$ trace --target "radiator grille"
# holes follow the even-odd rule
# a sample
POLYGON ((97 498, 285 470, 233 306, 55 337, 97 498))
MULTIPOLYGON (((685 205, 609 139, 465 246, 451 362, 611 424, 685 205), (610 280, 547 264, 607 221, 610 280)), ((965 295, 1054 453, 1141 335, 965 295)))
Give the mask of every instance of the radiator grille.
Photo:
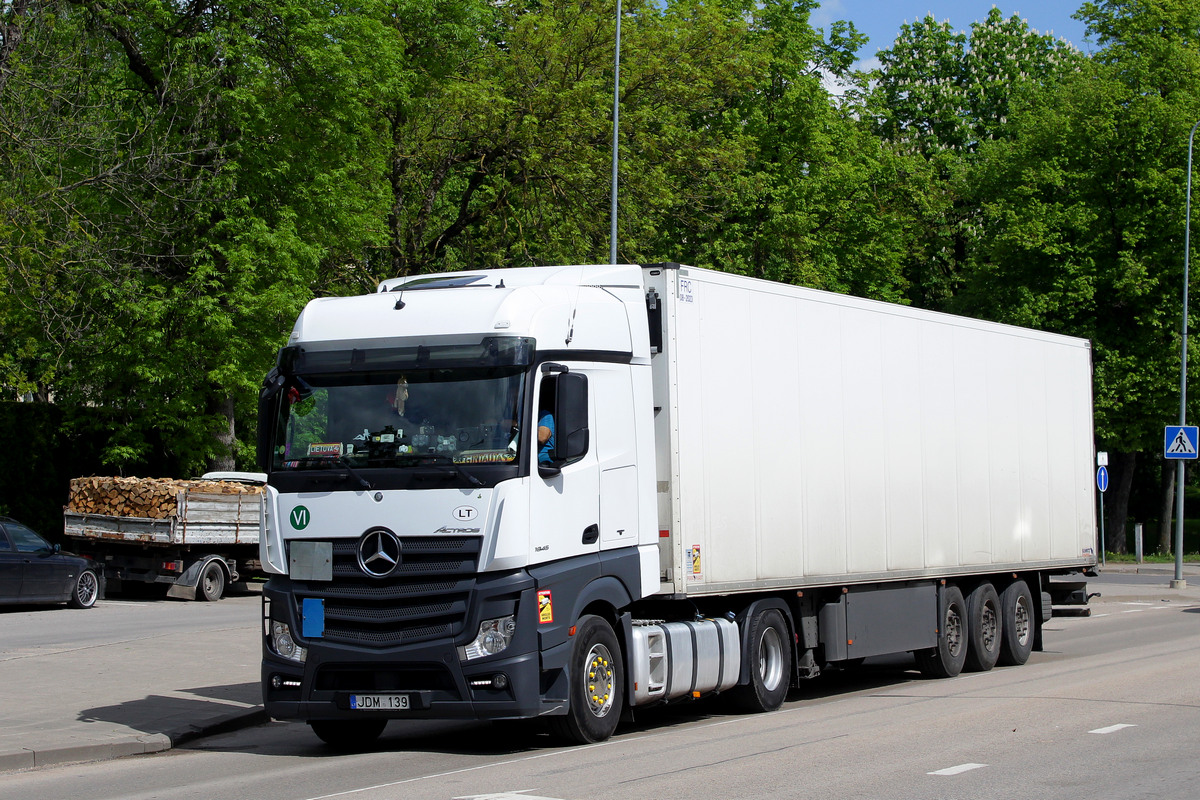
POLYGON ((481 537, 401 537, 402 558, 399 566, 387 578, 373 578, 363 572, 357 561, 358 539, 336 540, 332 543, 334 583, 296 582, 294 592, 298 611, 304 599, 314 598, 324 600, 324 640, 378 649, 442 638, 457 637, 464 629, 470 595, 475 583, 481 544, 481 537))

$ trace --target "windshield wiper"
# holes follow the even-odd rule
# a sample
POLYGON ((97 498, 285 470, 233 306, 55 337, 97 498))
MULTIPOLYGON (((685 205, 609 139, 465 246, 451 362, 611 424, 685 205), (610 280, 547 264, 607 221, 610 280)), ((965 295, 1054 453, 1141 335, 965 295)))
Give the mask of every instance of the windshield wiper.
POLYGON ((405 460, 415 466, 449 467, 451 471, 474 485, 480 487, 484 486, 483 482, 474 475, 466 470, 449 456, 442 454, 406 454, 405 460))
POLYGON ((373 484, 368 481, 353 467, 345 456, 341 456, 335 462, 345 468, 350 476, 354 477, 362 488, 369 490, 373 488, 373 484))
POLYGON ((307 467, 314 465, 330 469, 336 466, 344 468, 348 473, 337 477, 353 477, 362 488, 369 490, 375 487, 368 481, 353 467, 345 456, 306 456, 296 459, 289 459, 307 467))

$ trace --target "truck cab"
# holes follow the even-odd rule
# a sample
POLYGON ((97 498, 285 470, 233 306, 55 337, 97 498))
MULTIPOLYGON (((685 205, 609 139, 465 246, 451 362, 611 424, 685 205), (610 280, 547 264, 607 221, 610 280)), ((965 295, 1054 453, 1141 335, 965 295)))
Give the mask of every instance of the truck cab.
POLYGON ((477 718, 535 716, 565 708, 569 626, 590 605, 616 620, 616 609, 659 589, 649 366, 650 352, 640 267, 545 268, 387 281, 371 296, 315 300, 304 310, 261 393, 259 460, 269 477, 261 546, 263 568, 273 575, 264 592, 264 695, 271 716, 312 721, 316 730, 344 740, 364 703, 416 716, 477 718), (548 420, 553 438, 538 440, 548 420))

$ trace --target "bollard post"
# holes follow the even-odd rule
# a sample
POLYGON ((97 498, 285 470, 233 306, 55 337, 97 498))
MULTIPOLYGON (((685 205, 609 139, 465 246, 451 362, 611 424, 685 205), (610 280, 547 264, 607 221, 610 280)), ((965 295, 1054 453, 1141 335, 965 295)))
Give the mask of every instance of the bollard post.
POLYGON ((1136 557, 1136 561, 1139 565, 1143 563, 1143 523, 1139 522, 1134 524, 1135 553, 1136 557))

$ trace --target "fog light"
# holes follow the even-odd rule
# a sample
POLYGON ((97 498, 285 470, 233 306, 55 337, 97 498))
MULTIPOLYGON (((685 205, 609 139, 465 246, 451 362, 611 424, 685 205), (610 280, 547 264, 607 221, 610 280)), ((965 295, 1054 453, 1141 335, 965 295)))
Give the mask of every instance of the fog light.
POLYGON ((466 661, 498 654, 503 651, 510 645, 515 629, 515 615, 510 615, 505 617, 486 620, 482 622, 474 640, 464 647, 459 648, 460 660, 466 661))
POLYGON ((508 676, 502 673, 498 673, 493 676, 491 684, 494 689, 502 690, 508 686, 509 682, 508 676))
POLYGON ((286 678, 278 674, 273 674, 270 679, 271 688, 275 690, 286 689, 297 689, 301 687, 301 681, 294 679, 286 678))

